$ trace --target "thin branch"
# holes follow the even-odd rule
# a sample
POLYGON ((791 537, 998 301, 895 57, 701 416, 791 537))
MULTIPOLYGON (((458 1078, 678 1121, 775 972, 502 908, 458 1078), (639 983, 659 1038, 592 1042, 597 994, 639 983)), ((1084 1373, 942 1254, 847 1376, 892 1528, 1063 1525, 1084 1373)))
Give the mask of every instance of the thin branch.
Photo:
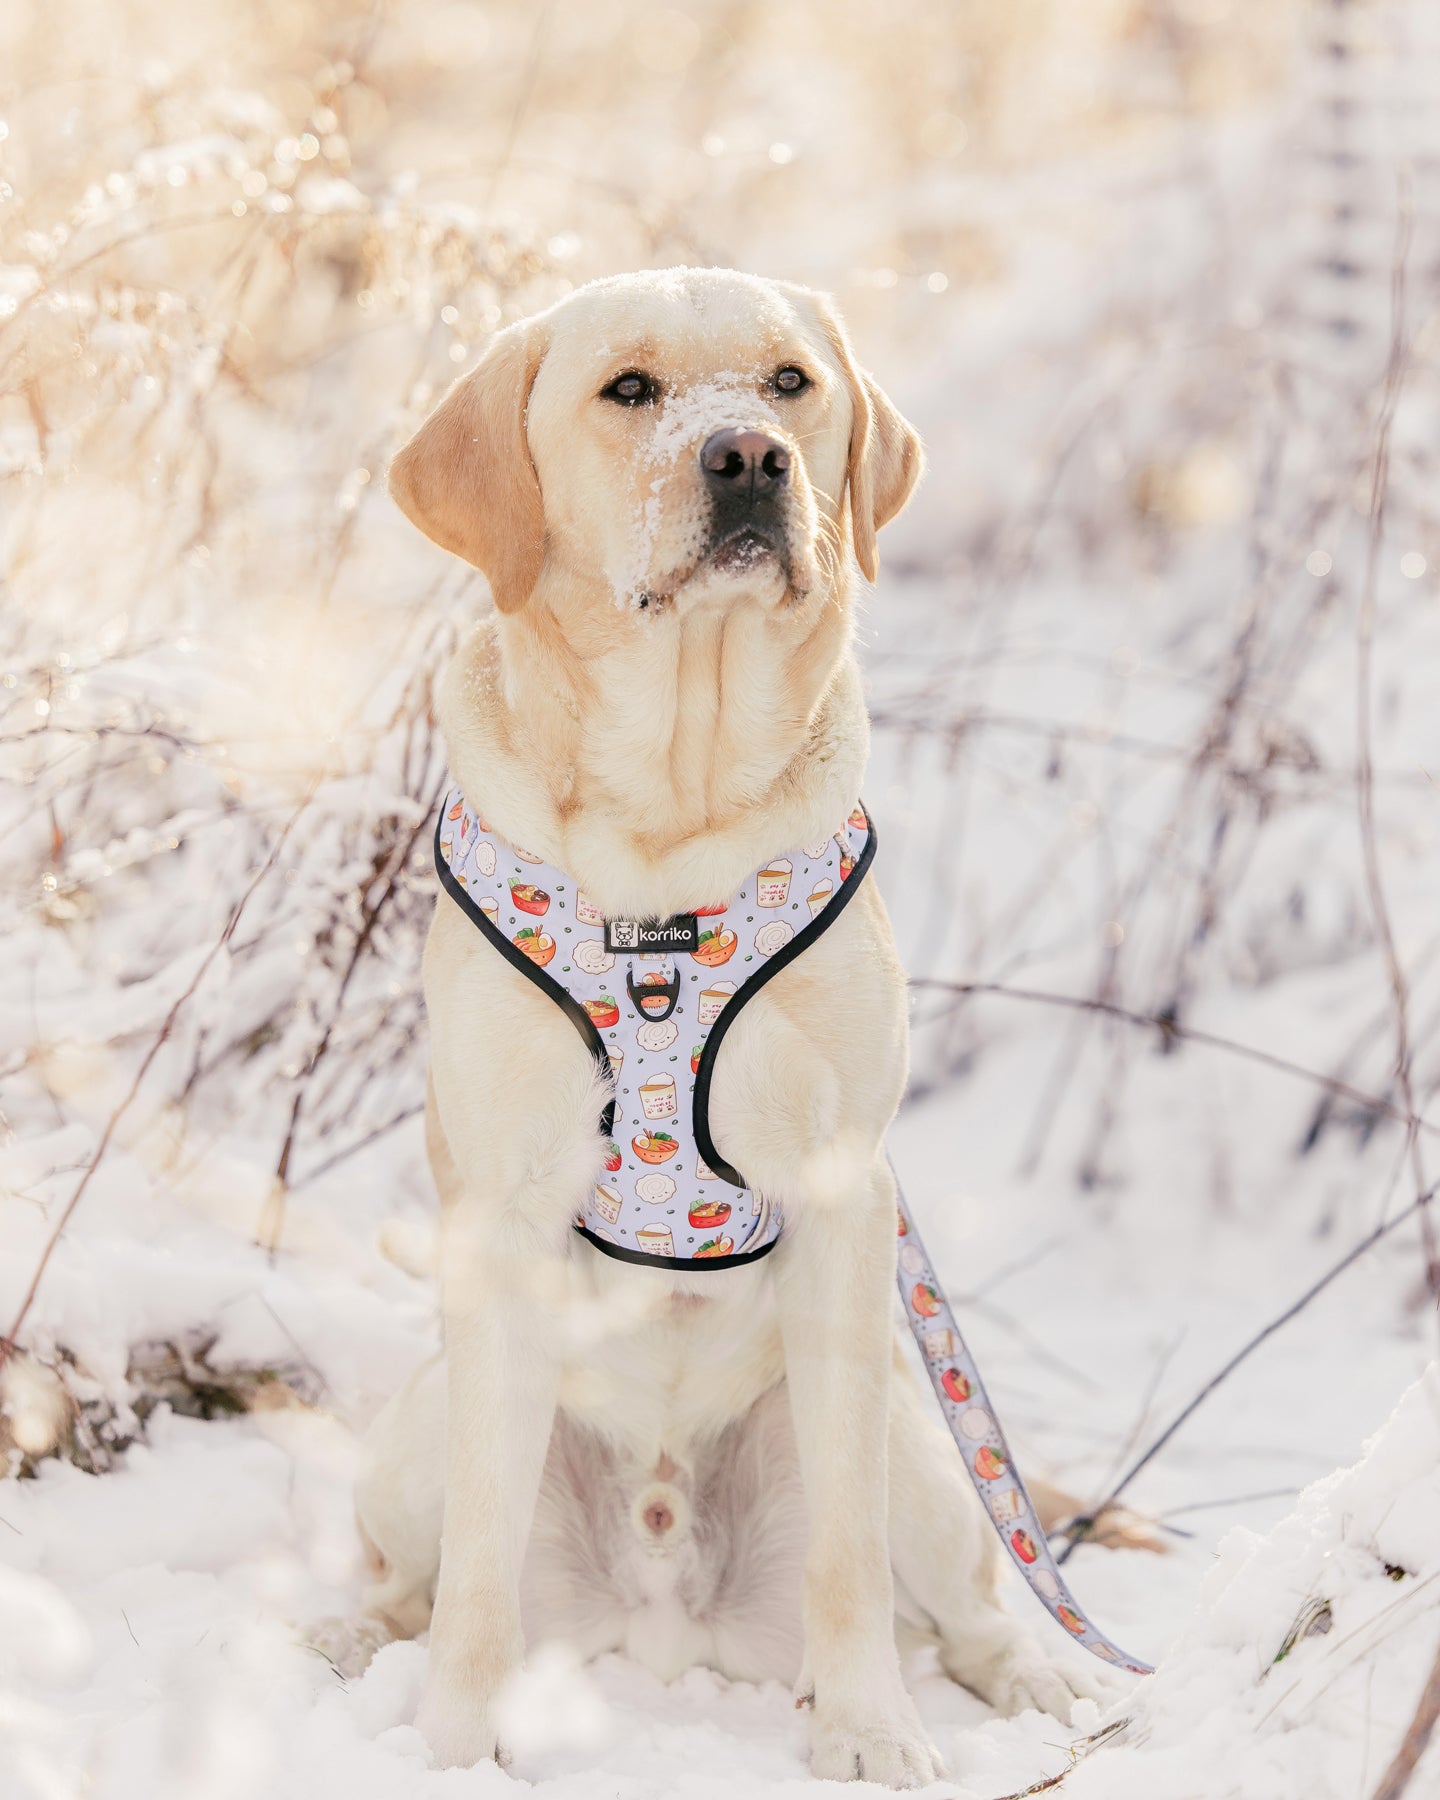
POLYGON ((1431 1739, 1440 1716, 1440 1646, 1436 1656, 1415 1713, 1398 1750, 1375 1792, 1372 1800, 1401 1800, 1413 1774, 1431 1739))
POLYGON ((59 1242, 109 1148, 118 1125, 136 1099, 150 1069, 170 1035, 180 1013, 198 989, 213 962, 227 946, 252 896, 271 872, 290 833, 311 802, 318 785, 318 776, 275 840, 266 859, 232 911, 222 932, 205 956, 190 983, 171 1006, 126 1095, 111 1114, 95 1152, 50 1235, 7 1335, 0 1342, 0 1372, 18 1346, 19 1334, 37 1296, 44 1275, 59 1242))
MULTIPOLYGON (((1374 781, 1372 761, 1372 658, 1381 548, 1383 543, 1392 429, 1409 359, 1404 324, 1406 266, 1413 224, 1413 211, 1408 182, 1401 181, 1392 276, 1391 335, 1372 469, 1366 565, 1357 625, 1356 676, 1357 716, 1357 803, 1367 892, 1388 975, 1394 1009, 1395 1073, 1407 1116, 1407 1146, 1417 1195, 1426 1192, 1426 1181, 1414 1110, 1408 983, 1396 943, 1380 865, 1374 813, 1374 781)), ((1440 1251, 1429 1212, 1422 1212, 1421 1231, 1427 1282, 1435 1305, 1440 1308, 1440 1251)))
POLYGON ((1250 1355, 1298 1314, 1365 1253, 1423 1208, 1433 1195, 1427 1191, 1390 1220, 1382 1223, 1352 1248, 1282 1313, 1268 1323, 1230 1358, 1179 1413, 1098 1504, 1067 1528, 1068 1543, 1056 1560, 1063 1564, 1088 1533, 1096 1518, 1112 1505, 1203 1404, 1250 1355))
POLYGON ((1167 1046, 1181 1040, 1223 1050, 1312 1083, 1363 1108, 1426 1133, 1440 1136, 1440 1126, 1341 1080, 1257 1047, 1182 1024, 1165 1014, 1144 1014, 1098 998, 1014 987, 1003 983, 954 981, 928 977, 911 977, 911 988, 947 991, 959 996, 990 995, 1094 1013, 1139 1026, 1155 1028, 1167 1046))
MULTIPOLYGON (((370 945, 378 923, 406 868, 417 843, 428 829, 448 778, 443 771, 408 836, 398 841, 378 878, 384 883, 375 900, 365 908, 363 919, 337 989, 330 1016, 306 1071, 307 1080, 313 1074, 329 1050, 351 980, 370 945)), ((284 1221, 285 1197, 289 1190, 289 1167, 308 1091, 307 1081, 298 1083, 270 1194, 264 1207, 259 1237, 272 1257, 276 1254, 284 1221)))
POLYGON ((337 1166, 368 1147, 406 1122, 424 1111, 424 1102, 418 1102, 404 1108, 398 1113, 366 1133, 356 1141, 332 1154, 307 1171, 301 1179, 290 1184, 290 1192, 298 1192, 318 1180, 337 1166))

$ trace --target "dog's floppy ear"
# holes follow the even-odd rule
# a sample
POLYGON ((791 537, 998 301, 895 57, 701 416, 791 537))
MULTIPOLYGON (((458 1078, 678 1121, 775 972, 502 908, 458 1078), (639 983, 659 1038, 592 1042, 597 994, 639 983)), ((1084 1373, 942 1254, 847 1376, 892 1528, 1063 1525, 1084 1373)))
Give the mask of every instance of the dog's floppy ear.
POLYGON ((407 517, 437 543, 475 565, 487 575, 497 608, 510 613, 522 606, 535 586, 543 560, 544 522, 540 483, 528 448, 525 413, 543 351, 540 332, 527 321, 498 332, 473 371, 459 379, 393 461, 389 473, 390 493, 407 517))
POLYGON ((870 376, 856 362, 845 331, 835 311, 823 300, 816 300, 821 322, 844 372, 850 392, 852 411, 847 470, 852 536, 857 561, 865 578, 873 583, 878 573, 876 533, 903 509, 923 473, 924 457, 920 438, 870 376))

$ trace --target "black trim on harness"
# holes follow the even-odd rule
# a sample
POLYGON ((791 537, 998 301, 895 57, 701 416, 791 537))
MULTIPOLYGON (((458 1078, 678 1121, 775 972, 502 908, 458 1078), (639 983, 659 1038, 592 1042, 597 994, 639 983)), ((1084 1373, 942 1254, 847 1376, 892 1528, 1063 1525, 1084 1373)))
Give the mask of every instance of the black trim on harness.
POLYGON ((577 1222, 573 1228, 600 1251, 616 1259, 639 1266, 656 1267, 687 1272, 726 1269, 757 1261, 771 1252, 780 1241, 779 1237, 771 1239, 756 1250, 739 1252, 721 1257, 702 1257, 688 1258, 668 1257, 637 1250, 601 1239, 584 1225, 577 1222))
MULTIPOLYGON (((691 1111, 697 1150, 716 1176, 744 1190, 749 1185, 715 1149, 709 1130, 708 1103, 715 1056, 732 1019, 758 990, 833 923, 860 887, 874 856, 879 836, 866 809, 867 842, 850 873, 821 912, 746 982, 712 1025, 697 1071, 691 1111)), ((454 875, 441 851, 441 830, 445 819, 443 803, 436 826, 433 850, 435 866, 443 888, 509 963, 560 1007, 575 1026, 604 1076, 614 1084, 605 1044, 582 1004, 522 952, 490 921, 454 875)), ((577 1220, 573 1228, 603 1254, 631 1264, 687 1272, 728 1269, 762 1259, 781 1241, 777 1236, 756 1249, 722 1257, 672 1258, 635 1250, 602 1239, 577 1220)), ((612 1134, 618 1102, 617 1094, 601 1114, 598 1128, 605 1138, 612 1134)))
MULTIPOLYGON (((434 861, 441 882, 447 893, 509 963, 558 1005, 575 1026, 602 1074, 613 1087, 613 1076, 608 1054, 600 1034, 582 1005, 563 987, 515 946, 485 915, 453 873, 441 851, 441 832, 444 821, 443 803, 435 826, 434 861)), ((612 1132, 618 1101, 617 1095, 601 1113, 600 1130, 607 1139, 612 1132)))
POLYGON ((692 1116, 696 1147, 703 1160, 719 1177, 742 1189, 750 1185, 715 1149, 709 1126, 709 1097, 716 1055, 734 1018, 764 985, 799 955, 835 921, 858 890, 873 860, 878 840, 874 823, 861 801, 868 828, 867 842, 849 875, 817 916, 769 959, 765 967, 746 981, 733 1000, 726 1004, 711 1029, 700 1059, 693 1092, 692 1116))

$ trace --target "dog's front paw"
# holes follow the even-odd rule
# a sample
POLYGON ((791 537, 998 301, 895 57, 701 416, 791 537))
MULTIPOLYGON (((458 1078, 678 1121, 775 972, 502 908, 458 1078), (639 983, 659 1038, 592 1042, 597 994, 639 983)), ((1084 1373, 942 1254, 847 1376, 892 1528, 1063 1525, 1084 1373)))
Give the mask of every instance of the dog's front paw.
POLYGON ((920 1788, 942 1777, 945 1770, 937 1749, 929 1740, 912 1701, 903 1692, 887 1706, 867 1705, 832 1707, 818 1702, 811 1722, 811 1771, 818 1779, 839 1781, 862 1780, 898 1789, 920 1788))
POLYGON ((1038 1645, 1018 1632, 1000 1649, 976 1653, 957 1643, 941 1646, 940 1659, 944 1672, 1004 1716, 1011 1717, 1033 1708, 1068 1723, 1075 1703, 1080 1698, 1107 1702, 1115 1697, 1115 1688, 1107 1686, 1099 1669, 1093 1673, 1067 1658, 1063 1663, 1047 1655, 1038 1645))
POLYGON ((428 1682, 416 1715, 415 1726, 428 1744, 435 1768, 469 1767, 486 1760, 493 1760, 503 1767, 508 1765, 509 1755, 498 1741, 487 1707, 480 1701, 439 1688, 428 1682))

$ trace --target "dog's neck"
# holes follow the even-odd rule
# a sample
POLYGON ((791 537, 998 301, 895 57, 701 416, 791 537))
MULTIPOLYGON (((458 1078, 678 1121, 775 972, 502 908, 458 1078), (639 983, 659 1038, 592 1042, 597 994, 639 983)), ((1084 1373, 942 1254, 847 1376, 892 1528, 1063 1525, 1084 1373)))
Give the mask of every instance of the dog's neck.
POLYGON ((724 898, 769 856, 831 831, 857 798, 868 742, 846 608, 830 594, 778 609, 742 599, 723 607, 616 615, 611 604, 562 620, 539 592, 519 614, 486 620, 458 654, 442 695, 441 718, 456 780, 497 831, 571 873, 606 911, 661 914, 724 898))

